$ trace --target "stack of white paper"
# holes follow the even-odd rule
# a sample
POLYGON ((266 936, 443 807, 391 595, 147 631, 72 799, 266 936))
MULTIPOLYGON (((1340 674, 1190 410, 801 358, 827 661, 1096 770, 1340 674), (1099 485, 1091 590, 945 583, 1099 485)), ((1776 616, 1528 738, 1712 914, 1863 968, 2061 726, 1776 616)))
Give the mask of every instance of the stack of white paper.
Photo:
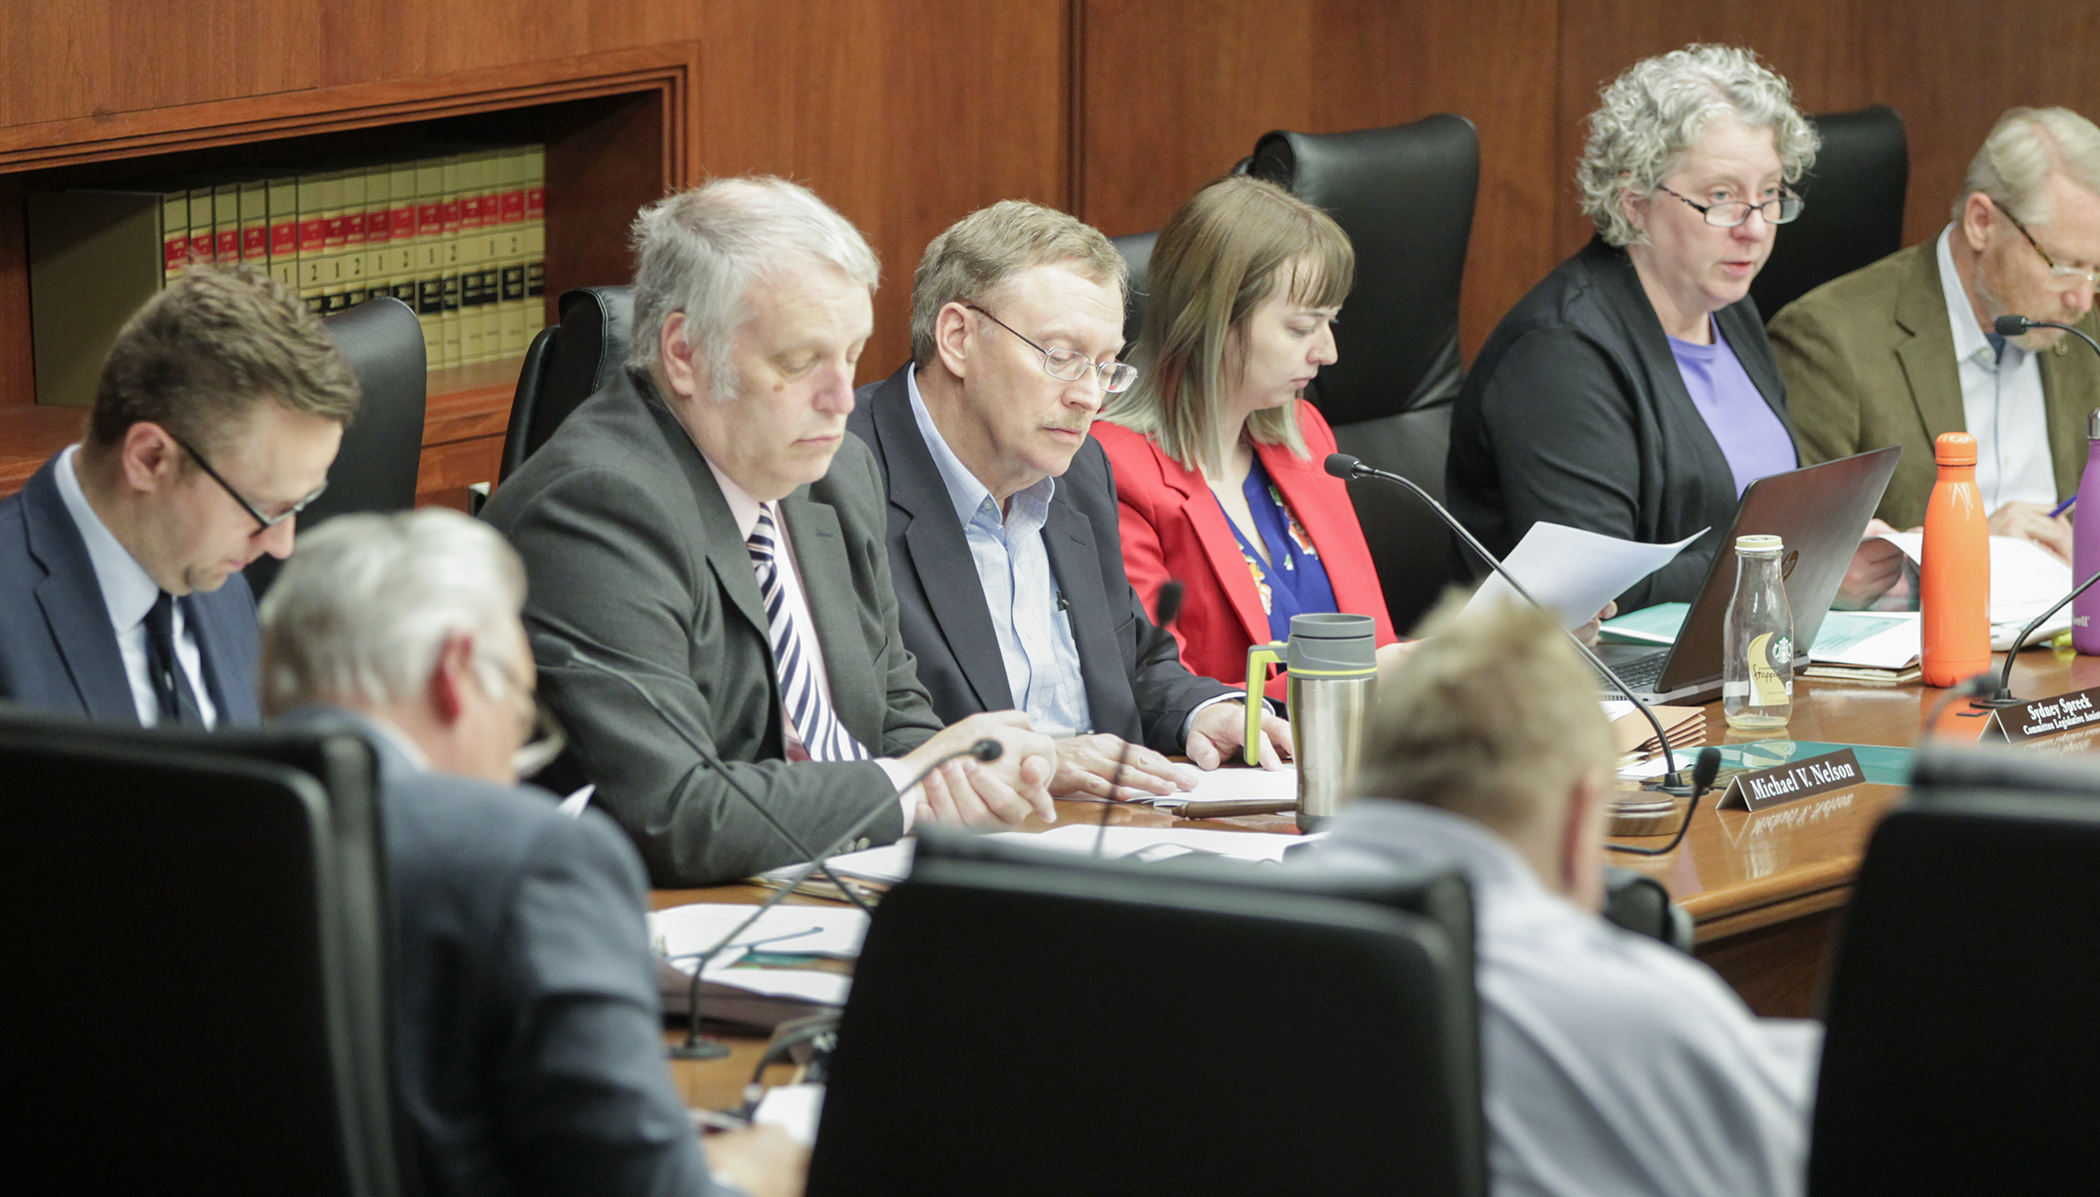
MULTIPOLYGON (((1664 565, 1705 532, 1706 528, 1674 544, 1658 545, 1635 542, 1539 520, 1504 560, 1504 566, 1540 604, 1544 605, 1572 630, 1589 622, 1613 599, 1664 565)), ((1491 574, 1476 592, 1467 609, 1494 602, 1523 601, 1499 574, 1491 574)))

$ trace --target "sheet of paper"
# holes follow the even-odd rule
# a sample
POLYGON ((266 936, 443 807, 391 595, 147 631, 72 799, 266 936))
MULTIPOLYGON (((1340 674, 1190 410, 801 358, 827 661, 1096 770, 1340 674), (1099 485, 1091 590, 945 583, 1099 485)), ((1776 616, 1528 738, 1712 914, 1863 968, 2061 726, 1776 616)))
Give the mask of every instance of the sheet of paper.
POLYGON ((1816 663, 1886 669, 1901 669, 1915 662, 1921 651, 1921 624, 1917 613, 1895 612, 1852 612, 1832 611, 1827 613, 1813 646, 1811 660, 1816 663))
MULTIPOLYGON (((1990 537, 1991 577, 1991 621, 1994 625, 2007 624, 2024 625, 2069 591, 2073 584, 2069 565, 2032 542, 2016 537, 1990 537)), ((1914 561, 1922 561, 1922 532, 1887 533, 1884 538, 1898 547, 1914 561)))
POLYGON ((776 1086, 768 1090, 753 1114, 754 1125, 776 1127, 804 1146, 813 1145, 821 1118, 822 1106, 826 1089, 824 1085, 804 1082, 776 1086))
MULTIPOLYGON (((707 982, 774 998, 784 998, 824 1005, 844 1005, 850 988, 852 978, 843 974, 811 970, 725 966, 711 964, 703 976, 707 982)), ((685 962, 682 970, 690 974, 692 962, 685 962)))
MULTIPOLYGON (((1668 771, 1666 759, 1660 754, 1649 760, 1633 764, 1622 765, 1617 774, 1621 778, 1632 780, 1643 780, 1664 775, 1668 771)), ((1680 766, 1685 762, 1679 761, 1680 766)))
POLYGON ((1249 767, 1228 767, 1202 773, 1200 781, 1194 789, 1146 800, 1150 804, 1172 806, 1192 800, 1266 800, 1295 801, 1297 793, 1297 773, 1294 765, 1272 771, 1249 767))
MULTIPOLYGON (((908 837, 895 843, 831 857, 831 868, 841 876, 891 884, 902 880, 909 874, 913 841, 908 837)), ((770 870, 761 875, 769 880, 784 881, 800 871, 802 866, 798 864, 770 870)), ((821 872, 811 875, 822 880, 821 872)))
POLYGON ((588 805, 595 791, 595 784, 587 784, 569 795, 561 801, 557 809, 559 813, 572 817, 580 817, 588 805))
MULTIPOLYGON (((1288 848, 1320 837, 1278 833, 1237 832, 1205 829, 1110 826, 1102 840, 1102 852, 1105 857, 1159 859, 1174 855, 1199 854, 1220 856, 1235 860, 1279 862, 1288 848)), ((1099 831, 1095 825, 1072 823, 1041 833, 997 833, 996 838, 1048 849, 1091 854, 1099 831)))
MULTIPOLYGON (((1608 602, 1673 559, 1707 529, 1672 544, 1654 546, 1542 521, 1535 523, 1503 563, 1510 573, 1569 629, 1578 628, 1595 616, 1608 602)), ((1493 601, 1522 601, 1500 575, 1490 574, 1471 600, 1471 608, 1493 601)))
MULTIPOLYGON (((725 965, 741 959, 748 944, 763 952, 856 958, 867 929, 868 916, 853 906, 780 905, 770 910, 718 955, 714 964, 725 965)), ((757 904, 721 904, 701 903, 664 909, 649 915, 651 940, 660 953, 672 958, 707 950, 720 943, 757 909, 757 904)))
POLYGON ((1608 643, 1625 643, 1659 645, 1670 645, 1674 643, 1689 612, 1689 602, 1670 602, 1657 604, 1619 615, 1601 625, 1600 641, 1608 643))

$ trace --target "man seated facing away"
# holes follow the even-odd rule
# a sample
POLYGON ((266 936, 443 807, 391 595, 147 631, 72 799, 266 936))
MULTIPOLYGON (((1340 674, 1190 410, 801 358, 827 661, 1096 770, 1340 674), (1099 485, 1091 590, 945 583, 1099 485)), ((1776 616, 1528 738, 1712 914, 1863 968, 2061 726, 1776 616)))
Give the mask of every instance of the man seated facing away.
MULTIPOLYGON (((913 287, 913 359, 884 382, 863 388, 847 427, 874 450, 889 492, 887 542, 904 638, 941 718, 1019 705, 1040 729, 1060 735, 1052 794, 1107 795, 1126 741, 1132 742, 1119 799, 1169 793, 1195 784, 1189 769, 1171 764, 1165 754, 1181 754, 1208 770, 1244 745, 1245 713, 1230 687, 1187 671, 1172 637, 1149 619, 1124 572, 1114 483, 1105 452, 1087 431, 1110 391, 1127 387, 1133 372, 1119 362, 1127 266, 1104 235, 1074 217, 1031 203, 1009 200, 971 214, 934 238, 918 266, 913 287)), ((1263 762, 1273 767, 1289 742, 1288 724, 1266 715, 1263 762)))
MULTIPOLYGON (((642 874, 632 849, 602 815, 567 818, 546 793, 518 786, 514 757, 534 727, 534 665, 518 618, 526 587, 519 559, 493 530, 453 511, 429 508, 408 514, 342 516, 311 532, 262 603, 262 699, 280 726, 324 727, 350 719, 378 753, 391 907, 397 1099, 413 1132, 425 1190, 438 1195, 523 1193, 718 1194, 664 1061, 658 1002, 643 916, 642 874)), ((799 1191, 800 1152, 768 1136, 717 1139, 717 1165, 770 1191, 799 1191)))
POLYGON ((1902 445, 1902 456, 1877 515, 1900 529, 1920 526, 1936 475, 1932 440, 1947 431, 1967 431, 1978 439, 1976 476, 1994 534, 2027 538, 2069 560, 2071 523, 2049 512, 2076 490, 2088 456, 2087 417, 2100 399, 2100 359, 2061 330, 2041 329, 2006 340, 1995 333, 1996 317, 2014 314, 2075 325, 2098 336, 2093 284, 2100 279, 2100 128, 2070 110, 2014 108, 2000 118, 1971 163, 1950 224, 1935 237, 1815 289, 1776 314, 1768 331, 1805 463, 1825 461, 1888 445, 1902 445))
POLYGON ((484 515, 517 546, 533 584, 524 619, 542 648, 574 649, 588 660, 543 658, 549 693, 602 803, 637 842, 657 884, 710 884, 801 858, 735 790, 740 787, 816 852, 879 809, 860 846, 898 839, 917 818, 994 826, 1056 813, 1044 788, 1056 750, 1017 712, 973 716, 942 729, 902 640, 882 532, 882 486, 867 447, 844 433, 856 363, 871 329, 876 257, 853 226, 805 189, 778 179, 721 179, 644 208, 633 229, 639 254, 628 368, 583 404, 493 497, 484 515), (1004 745, 998 761, 952 763, 903 796, 896 792, 934 762, 988 737, 1004 745))
POLYGON ((1658 942, 1615 927, 1600 919, 1604 818, 1615 753, 1590 672, 1548 617, 1514 605, 1455 619, 1448 605, 1401 672, 1381 682, 1379 709, 1367 738, 1359 790, 1369 797, 1342 812, 1313 865, 1332 867, 1365 857, 1399 863, 1455 862, 1473 889, 1484 1096, 1494 1190, 1500 1194, 1769 1194, 1800 1192, 1821 1032, 1816 1023, 1758 1019, 1710 969, 1658 942))
POLYGON ((84 439, 47 460, 19 494, 0 502, 0 700, 121 723, 252 724, 257 720, 255 601, 240 570, 265 552, 282 559, 292 550, 296 514, 319 493, 360 396, 355 374, 299 298, 257 270, 188 271, 144 305, 123 327, 102 368, 84 439))

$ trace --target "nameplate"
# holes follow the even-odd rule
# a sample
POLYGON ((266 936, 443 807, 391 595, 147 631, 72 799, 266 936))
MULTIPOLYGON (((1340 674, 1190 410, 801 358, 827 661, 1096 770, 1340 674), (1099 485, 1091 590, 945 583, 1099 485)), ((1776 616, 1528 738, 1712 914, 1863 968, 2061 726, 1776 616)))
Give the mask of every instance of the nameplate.
POLYGON ((1754 812, 1800 799, 1857 785, 1864 781, 1863 771, 1853 750, 1847 749, 1763 770, 1743 772, 1732 778, 1718 805, 1725 809, 1739 809, 1754 812))
POLYGON ((1981 739, 2000 741, 2017 745, 2083 728, 2100 723, 2100 687, 1994 709, 1981 734, 1981 739))

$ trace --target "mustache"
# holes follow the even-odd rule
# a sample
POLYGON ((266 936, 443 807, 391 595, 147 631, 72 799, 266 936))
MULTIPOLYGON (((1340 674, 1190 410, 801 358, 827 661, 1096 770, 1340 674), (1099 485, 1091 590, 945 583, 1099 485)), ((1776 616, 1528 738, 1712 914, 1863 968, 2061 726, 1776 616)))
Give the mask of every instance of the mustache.
POLYGON ((1086 433, 1090 428, 1093 418, 1088 417, 1080 419, 1056 422, 1048 422, 1041 426, 1048 430, 1065 431, 1080 433, 1086 433))

